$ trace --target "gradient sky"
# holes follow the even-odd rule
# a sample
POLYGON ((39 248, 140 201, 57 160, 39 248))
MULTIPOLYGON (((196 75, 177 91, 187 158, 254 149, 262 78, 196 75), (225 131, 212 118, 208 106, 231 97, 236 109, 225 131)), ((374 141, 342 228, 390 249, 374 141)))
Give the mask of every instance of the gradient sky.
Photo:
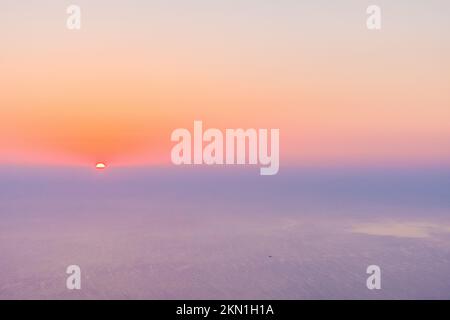
POLYGON ((235 0, 83 1, 24 1, 0 0, 0 164, 90 164, 97 161, 119 164, 167 164, 170 160, 170 132, 179 127, 192 128, 193 120, 202 120, 205 127, 230 128, 281 128, 281 165, 369 165, 450 166, 450 2, 445 0, 387 1, 336 0, 302 1, 235 0), (366 7, 374 2, 382 7, 383 27, 380 32, 366 30, 366 7), (82 30, 73 32, 66 29, 66 7, 76 3, 82 8, 82 30))

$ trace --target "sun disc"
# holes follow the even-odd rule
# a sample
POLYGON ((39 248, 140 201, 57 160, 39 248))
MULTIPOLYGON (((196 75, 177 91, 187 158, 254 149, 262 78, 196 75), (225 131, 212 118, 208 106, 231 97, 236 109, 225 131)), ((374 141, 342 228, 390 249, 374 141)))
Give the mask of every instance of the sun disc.
POLYGON ((103 163, 97 163, 96 165, 96 169, 105 169, 106 167, 107 166, 103 163))

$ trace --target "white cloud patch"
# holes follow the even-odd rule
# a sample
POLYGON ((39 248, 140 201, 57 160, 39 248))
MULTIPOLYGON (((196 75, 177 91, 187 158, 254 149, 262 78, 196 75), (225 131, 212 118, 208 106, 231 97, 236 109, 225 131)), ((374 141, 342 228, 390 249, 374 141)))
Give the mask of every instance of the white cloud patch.
POLYGON ((430 223, 426 222, 409 222, 387 221, 382 222, 359 224, 352 227, 351 231, 354 233, 360 233, 369 235, 398 237, 405 238, 428 238, 437 233, 450 233, 450 225, 430 223))

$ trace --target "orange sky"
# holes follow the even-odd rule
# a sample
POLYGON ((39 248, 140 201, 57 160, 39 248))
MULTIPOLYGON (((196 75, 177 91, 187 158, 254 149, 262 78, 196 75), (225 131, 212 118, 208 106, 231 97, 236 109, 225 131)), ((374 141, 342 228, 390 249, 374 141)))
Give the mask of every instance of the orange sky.
POLYGON ((432 3, 412 6, 405 18, 401 0, 395 4, 385 3, 386 20, 380 32, 370 32, 365 27, 365 8, 353 1, 345 1, 343 7, 323 12, 320 6, 287 2, 283 5, 252 2, 215 5, 194 1, 200 7, 184 8, 183 15, 162 2, 131 8, 121 4, 112 4, 106 13, 101 1, 95 4, 80 0, 84 18, 81 31, 72 32, 65 29, 65 7, 55 1, 43 1, 42 5, 10 4, 8 9, 0 14, 1 34, 7 40, 0 56, 0 114, 2 121, 0 136, 0 163, 26 163, 83 164, 101 161, 119 164, 169 164, 171 131, 180 127, 191 128, 194 120, 202 120, 206 127, 229 128, 279 128, 281 133, 281 162, 293 165, 336 164, 373 164, 450 165, 450 44, 441 40, 448 21, 444 15, 430 15, 439 10, 450 10, 450 4, 441 9, 432 3))

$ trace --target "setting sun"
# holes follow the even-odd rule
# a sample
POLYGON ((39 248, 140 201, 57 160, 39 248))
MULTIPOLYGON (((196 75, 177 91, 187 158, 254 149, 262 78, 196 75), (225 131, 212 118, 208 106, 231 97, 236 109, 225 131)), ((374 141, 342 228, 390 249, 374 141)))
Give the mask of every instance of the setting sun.
POLYGON ((106 167, 107 166, 103 163, 97 163, 96 165, 96 169, 105 169, 106 167))

